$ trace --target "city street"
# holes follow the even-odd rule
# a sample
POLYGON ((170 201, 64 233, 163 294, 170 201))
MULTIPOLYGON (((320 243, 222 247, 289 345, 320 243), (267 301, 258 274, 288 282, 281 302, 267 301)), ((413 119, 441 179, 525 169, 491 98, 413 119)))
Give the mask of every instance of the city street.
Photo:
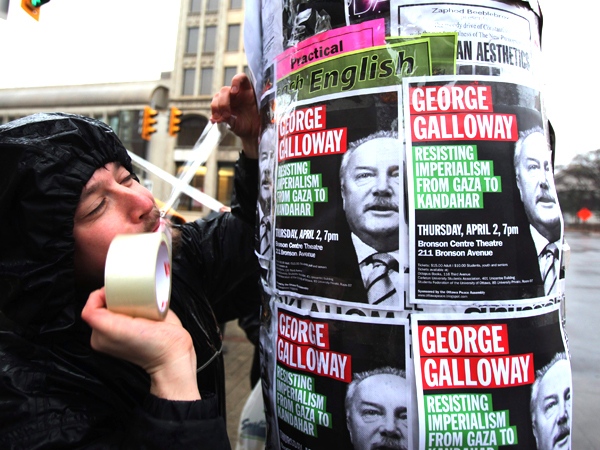
POLYGON ((572 360, 573 382, 573 413, 572 450, 600 450, 600 431, 597 427, 600 422, 600 307, 595 303, 599 300, 600 268, 600 234, 576 232, 567 232, 566 237, 571 249, 571 259, 566 275, 566 328, 572 360))

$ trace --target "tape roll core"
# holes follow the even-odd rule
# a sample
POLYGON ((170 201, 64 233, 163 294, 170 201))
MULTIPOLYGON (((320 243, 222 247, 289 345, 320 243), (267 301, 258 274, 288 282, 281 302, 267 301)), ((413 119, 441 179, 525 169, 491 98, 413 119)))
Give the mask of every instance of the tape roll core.
POLYGON ((170 297, 170 260, 168 248, 166 242, 161 242, 157 257, 155 280, 155 285, 157 306, 160 314, 164 315, 168 309, 170 297))

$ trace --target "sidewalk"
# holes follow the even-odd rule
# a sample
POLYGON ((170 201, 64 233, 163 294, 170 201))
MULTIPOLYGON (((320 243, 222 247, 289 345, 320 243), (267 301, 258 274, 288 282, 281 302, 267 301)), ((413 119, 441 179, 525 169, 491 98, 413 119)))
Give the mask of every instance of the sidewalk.
POLYGON ((247 339, 243 330, 238 326, 237 321, 231 321, 226 324, 224 336, 224 347, 225 351, 224 356, 226 384, 227 427, 232 449, 235 449, 237 443, 239 419, 246 400, 251 391, 250 380, 250 371, 254 350, 254 346, 247 339))

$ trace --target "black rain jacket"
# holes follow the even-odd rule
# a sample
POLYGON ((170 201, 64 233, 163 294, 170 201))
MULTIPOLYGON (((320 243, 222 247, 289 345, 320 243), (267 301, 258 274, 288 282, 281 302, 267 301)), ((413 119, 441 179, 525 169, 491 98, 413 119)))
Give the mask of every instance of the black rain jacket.
POLYGON ((193 402, 164 400, 149 394, 149 376, 137 366, 92 350, 90 346, 91 329, 79 316, 88 296, 76 293, 73 262, 74 251, 73 218, 82 189, 96 169, 111 161, 118 161, 131 172, 130 158, 115 133, 103 123, 85 117, 61 113, 34 115, 0 126, 0 358, 0 449, 143 448, 167 449, 171 448, 230 449, 224 418, 224 374, 221 353, 221 336, 212 309, 212 305, 234 317, 257 309, 258 297, 249 292, 247 287, 258 285, 258 266, 253 253, 255 208, 257 191, 257 163, 241 156, 236 167, 236 189, 231 214, 222 214, 212 221, 199 221, 182 225, 182 247, 173 257, 173 281, 171 306, 193 338, 199 369, 198 378, 203 400, 193 402))

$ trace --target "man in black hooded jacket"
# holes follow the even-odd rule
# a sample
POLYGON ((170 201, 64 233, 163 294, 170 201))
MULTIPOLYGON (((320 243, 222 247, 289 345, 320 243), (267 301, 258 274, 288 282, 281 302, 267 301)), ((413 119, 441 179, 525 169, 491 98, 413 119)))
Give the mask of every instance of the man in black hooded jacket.
MULTIPOLYGON (((215 220, 186 223, 175 229, 170 312, 164 322, 129 317, 106 310, 102 284, 107 247, 115 234, 157 231, 158 211, 150 193, 138 183, 125 148, 111 129, 97 120, 61 113, 37 114, 0 126, 0 277, 0 448, 40 449, 45 448, 204 448, 213 450, 230 448, 224 420, 224 373, 221 355, 221 335, 211 306, 227 309, 222 302, 232 302, 239 308, 238 298, 250 298, 246 286, 258 285, 258 266, 253 251, 257 185, 257 116, 253 90, 245 75, 238 75, 212 99, 213 121, 229 121, 233 131, 242 138, 244 149, 236 165, 235 190, 231 213, 220 214, 215 220)), ((250 303, 240 316, 258 307, 250 303)))

